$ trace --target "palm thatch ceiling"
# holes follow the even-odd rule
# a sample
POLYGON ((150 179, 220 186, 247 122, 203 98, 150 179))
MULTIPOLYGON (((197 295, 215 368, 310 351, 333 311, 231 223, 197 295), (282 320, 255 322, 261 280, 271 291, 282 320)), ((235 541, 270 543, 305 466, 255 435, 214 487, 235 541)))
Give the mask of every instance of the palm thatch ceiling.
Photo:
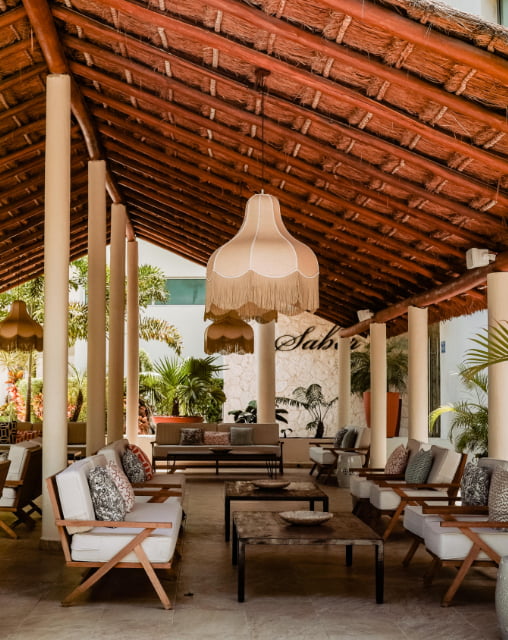
POLYGON ((284 220, 291 233, 314 249, 321 267, 319 315, 346 328, 357 324, 357 309, 372 309, 380 320, 392 319, 390 332, 404 331, 406 303, 429 307, 431 322, 460 315, 486 307, 485 273, 506 267, 508 195, 508 30, 437 3, 413 0, 0 0, 0 178, 0 291, 43 272, 45 88, 48 73, 69 73, 73 80, 71 258, 87 252, 87 164, 90 159, 106 160, 109 201, 126 204, 130 238, 144 239, 203 265, 217 247, 232 237, 242 222, 246 198, 262 189, 279 197, 284 220), (470 248, 487 249, 498 257, 491 265, 466 271, 465 253, 470 248))

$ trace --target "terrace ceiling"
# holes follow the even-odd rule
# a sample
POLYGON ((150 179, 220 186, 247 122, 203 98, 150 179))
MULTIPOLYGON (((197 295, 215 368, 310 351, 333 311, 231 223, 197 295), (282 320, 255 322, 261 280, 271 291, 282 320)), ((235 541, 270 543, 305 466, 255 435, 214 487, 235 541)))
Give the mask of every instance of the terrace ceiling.
POLYGON ((357 323, 357 309, 372 309, 380 320, 393 318, 390 333, 404 331, 407 301, 429 307, 431 322, 460 315, 486 307, 485 272, 505 268, 507 248, 508 178, 508 30, 439 4, 413 0, 0 0, 0 291, 43 272, 45 89, 47 73, 70 73, 73 79, 71 255, 74 259, 87 251, 87 160, 106 160, 109 201, 126 204, 130 237, 146 240, 203 265, 216 248, 232 237, 242 222, 246 198, 262 189, 279 197, 285 223, 294 236, 313 247, 321 267, 319 315, 346 328, 357 323), (474 246, 500 255, 491 266, 466 272, 465 253, 474 246), (257 78, 258 69, 266 70, 264 108, 257 78))

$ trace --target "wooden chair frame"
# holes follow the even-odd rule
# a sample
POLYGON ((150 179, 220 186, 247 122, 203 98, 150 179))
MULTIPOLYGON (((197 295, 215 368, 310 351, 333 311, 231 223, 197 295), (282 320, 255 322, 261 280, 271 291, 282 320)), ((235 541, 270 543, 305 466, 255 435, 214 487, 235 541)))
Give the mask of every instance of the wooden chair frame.
POLYGON ((32 513, 37 513, 42 516, 42 511, 33 501, 42 494, 42 448, 38 447, 31 449, 27 449, 26 456, 20 480, 14 481, 6 480, 4 486, 16 489, 16 495, 12 506, 0 506, 0 513, 8 512, 13 514, 18 518, 10 525, 0 519, 0 527, 12 538, 16 539, 19 537, 13 529, 21 523, 25 524, 29 529, 33 529, 35 523, 31 517, 32 513))
POLYGON ((390 482, 385 479, 371 478, 375 482, 381 487, 385 487, 394 491, 400 498, 400 502, 396 509, 392 510, 378 510, 369 503, 371 512, 378 523, 383 516, 389 516, 389 521, 383 533, 383 538, 386 542, 393 532, 406 506, 421 504, 430 500, 447 501, 451 505, 458 495, 460 487, 460 483, 467 459, 467 454, 461 454, 460 460, 455 472, 451 483, 425 483, 421 484, 413 483, 404 483, 390 482), (441 490, 445 489, 447 493, 447 497, 443 496, 429 497, 428 494, 420 497, 416 496, 410 496, 405 491, 409 489, 425 490, 426 489, 441 490))
MULTIPOLYGON (((99 521, 67 520, 63 518, 56 480, 56 474, 46 479, 50 499, 53 510, 61 544, 64 555, 66 566, 84 568, 88 569, 83 581, 66 596, 62 602, 62 606, 69 606, 82 594, 96 583, 113 568, 143 568, 162 604, 163 608, 167 610, 172 608, 171 602, 154 570, 161 569, 168 570, 172 568, 172 559, 165 563, 151 563, 142 547, 142 542, 152 534, 155 529, 172 528, 172 523, 168 522, 99 521), (138 534, 107 562, 79 561, 72 560, 71 551, 71 537, 66 528, 70 527, 78 526, 124 528, 138 528, 142 529, 138 534), (126 562, 121 560, 132 551, 136 554, 139 562, 126 562)), ((170 495, 180 495, 175 492, 155 489, 148 494, 152 495, 151 502, 162 502, 170 495)), ((147 490, 142 493, 147 496, 147 490)))
POLYGON ((316 481, 325 473, 326 473, 322 483, 327 483, 337 466, 339 455, 342 453, 355 453, 359 455, 363 455, 365 458, 363 469, 367 466, 370 458, 370 446, 359 448, 339 448, 335 447, 331 444, 319 442, 311 442, 308 444, 315 446, 320 446, 333 454, 334 459, 331 463, 325 464, 314 462, 312 467, 309 472, 309 475, 313 475, 313 472, 317 469, 316 481))

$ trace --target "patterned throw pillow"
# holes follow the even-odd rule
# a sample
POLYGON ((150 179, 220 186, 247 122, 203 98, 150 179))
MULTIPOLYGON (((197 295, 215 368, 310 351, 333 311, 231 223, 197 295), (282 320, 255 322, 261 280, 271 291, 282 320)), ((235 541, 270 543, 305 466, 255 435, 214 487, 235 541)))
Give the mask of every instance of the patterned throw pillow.
POLYGON ((252 427, 248 427, 232 426, 230 429, 230 437, 231 445, 236 446, 247 446, 253 444, 252 437, 252 427))
POLYGON ((119 491, 106 468, 98 466, 92 469, 89 474, 88 479, 90 490, 90 494, 95 514, 96 520, 113 521, 120 521, 125 519, 126 509, 124 501, 119 491))
POLYGON ((205 431, 204 434, 203 441, 205 445, 230 445, 230 436, 228 432, 205 431))
POLYGON ((138 446, 134 444, 129 444, 129 449, 137 456, 141 463, 143 467, 145 474, 145 479, 149 480, 153 478, 153 470, 149 459, 143 450, 138 446))
POLYGON ((126 512, 130 512, 134 506, 135 502, 135 496, 133 488, 127 477, 123 471, 117 464, 112 461, 108 461, 106 467, 108 473, 112 479, 120 493, 124 501, 126 509, 126 512))
POLYGON ((431 449, 427 450, 420 450, 413 456, 406 467, 405 476, 405 481, 409 483, 425 483, 429 475, 432 465, 433 456, 431 449))
POLYGON ((203 444, 203 430, 199 428, 180 428, 180 438, 179 445, 198 445, 203 444))
POLYGON ((384 473, 392 475, 398 475, 404 473, 408 463, 409 454, 409 450, 405 446, 401 444, 392 452, 387 461, 385 466, 384 473))
POLYGON ((488 502, 490 479, 490 475, 488 470, 480 467, 476 464, 472 462, 468 462, 465 467, 461 480, 461 485, 460 489, 462 502, 464 505, 477 506, 486 506, 488 502))
POLYGON ((503 522, 508 521, 508 471, 498 465, 494 470, 491 477, 488 501, 489 520, 503 522))
POLYGON ((342 446, 343 439, 347 432, 347 428, 342 428, 336 433, 334 441, 334 447, 339 448, 342 446))
POLYGON ((341 445, 342 448, 353 448, 356 442, 357 437, 357 433, 356 429, 349 429, 345 435, 344 436, 341 445))
POLYGON ((145 481, 145 474, 143 466, 137 457, 130 448, 127 448, 122 457, 122 463, 123 469, 127 477, 132 484, 141 483, 145 481))
POLYGON ((0 422, 0 444, 16 444, 17 424, 14 420, 14 422, 0 422))

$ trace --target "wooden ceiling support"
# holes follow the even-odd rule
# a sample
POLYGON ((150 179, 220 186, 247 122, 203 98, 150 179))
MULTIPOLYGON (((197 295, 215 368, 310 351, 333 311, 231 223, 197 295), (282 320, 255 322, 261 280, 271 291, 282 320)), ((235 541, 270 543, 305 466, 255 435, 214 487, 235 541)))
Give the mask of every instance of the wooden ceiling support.
POLYGON ((370 319, 340 330, 341 337, 350 337, 366 331, 371 323, 384 323, 406 314, 410 306, 421 307, 427 307, 469 292, 472 289, 485 283, 489 273, 500 271, 508 271, 508 252, 497 255, 495 262, 486 266, 472 269, 458 278, 432 290, 408 298, 377 313, 370 319))

